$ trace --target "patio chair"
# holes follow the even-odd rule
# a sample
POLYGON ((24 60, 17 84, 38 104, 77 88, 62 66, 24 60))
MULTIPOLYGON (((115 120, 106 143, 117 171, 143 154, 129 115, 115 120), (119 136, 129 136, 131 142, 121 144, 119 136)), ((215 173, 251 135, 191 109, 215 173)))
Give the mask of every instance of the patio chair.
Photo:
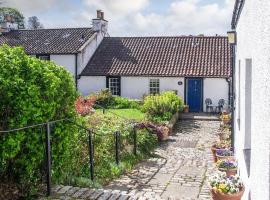
POLYGON ((212 104, 212 100, 210 98, 206 98, 205 100, 206 108, 206 112, 209 112, 210 109, 210 112, 214 112, 214 106, 212 104))
POLYGON ((218 112, 222 112, 225 102, 225 100, 224 99, 220 99, 218 102, 218 106, 216 108, 217 113, 218 112))

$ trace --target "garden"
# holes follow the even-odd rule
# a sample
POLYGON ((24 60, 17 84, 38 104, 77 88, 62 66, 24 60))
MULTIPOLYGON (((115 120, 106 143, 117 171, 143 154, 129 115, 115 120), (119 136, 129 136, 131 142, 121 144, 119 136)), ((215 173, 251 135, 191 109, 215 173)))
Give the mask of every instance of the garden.
POLYGON ((100 91, 99 93, 91 94, 87 97, 81 97, 76 90, 72 76, 64 68, 49 61, 43 61, 25 54, 22 48, 11 48, 3 45, 0 49, 0 93, 1 97, 0 102, 0 175, 1 179, 0 192, 0 198, 9 199, 18 199, 23 198, 32 199, 46 192, 46 185, 48 174, 48 162, 51 166, 51 175, 52 183, 85 187, 98 187, 107 183, 111 180, 131 170, 133 166, 141 160, 153 155, 153 150, 169 131, 167 123, 174 114, 182 110, 183 102, 174 92, 166 92, 153 96, 147 96, 141 101, 130 100, 125 98, 112 96, 108 90, 100 91), (49 162, 46 148, 48 139, 51 143, 49 162), (31 126, 26 129, 11 130, 27 126, 31 126), (92 160, 94 168, 89 167, 92 160), (48 136, 48 129, 51 134, 48 136))

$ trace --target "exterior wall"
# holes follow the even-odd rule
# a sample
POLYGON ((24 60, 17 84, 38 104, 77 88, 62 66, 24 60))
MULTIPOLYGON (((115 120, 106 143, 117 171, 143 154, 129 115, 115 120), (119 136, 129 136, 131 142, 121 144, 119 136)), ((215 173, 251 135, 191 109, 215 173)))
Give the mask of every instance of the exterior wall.
POLYGON ((160 79, 160 91, 175 90, 176 90, 178 95, 180 96, 184 99, 184 78, 180 77, 179 78, 175 77, 121 77, 121 96, 130 98, 135 99, 140 99, 145 95, 149 94, 149 83, 151 78, 156 78, 160 79), (183 82, 183 84, 182 85, 178 85, 179 80, 183 82))
POLYGON ((79 91, 82 95, 86 96, 93 92, 97 92, 101 90, 106 88, 106 77, 104 76, 82 76, 79 80, 78 89, 79 91))
POLYGON ((68 70, 74 77, 75 73, 75 55, 73 54, 69 54, 71 55, 50 55, 50 60, 55 62, 57 64, 62 66, 68 70))
POLYGON ((83 46, 81 51, 78 55, 78 75, 79 75, 88 63, 91 58, 102 41, 104 36, 103 37, 102 33, 95 33, 85 46, 83 46))
POLYGON ((203 89, 204 93, 203 97, 204 105, 204 111, 206 111, 205 99, 209 97, 212 101, 214 106, 217 106, 220 99, 224 99, 225 101, 225 108, 229 107, 228 106, 229 90, 229 86, 227 81, 223 78, 205 78, 203 84, 203 89))
POLYGON ((239 164, 239 172, 246 185, 246 191, 242 199, 246 200, 250 199, 255 200, 270 200, 270 180, 270 125, 269 121, 270 117, 270 42, 270 11, 270 0, 250 0, 245 2, 237 27, 236 67, 235 78, 236 101, 235 104, 236 108, 235 113, 235 142, 236 154, 239 164), (248 157, 244 153, 250 148, 250 162, 244 160, 248 157), (248 174, 247 168, 250 164, 250 177, 248 174), (249 78, 249 72, 251 72, 251 76, 249 78))

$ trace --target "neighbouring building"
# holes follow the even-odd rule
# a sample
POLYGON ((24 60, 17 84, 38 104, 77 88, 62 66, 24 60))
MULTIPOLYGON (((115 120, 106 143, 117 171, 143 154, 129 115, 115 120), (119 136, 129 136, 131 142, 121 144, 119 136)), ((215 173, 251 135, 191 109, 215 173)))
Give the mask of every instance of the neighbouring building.
POLYGON ((97 14, 97 18, 92 20, 93 27, 87 28, 67 28, 45 29, 30 30, 24 29, 18 29, 18 26, 14 23, 12 23, 12 17, 6 16, 5 23, 1 24, 0 31, 0 45, 5 44, 12 46, 23 46, 27 54, 35 56, 41 59, 54 61, 57 64, 65 67, 74 77, 77 86, 77 77, 86 65, 107 32, 108 22, 104 18, 104 13, 98 9, 97 14))
POLYGON ((27 30, 18 30, 9 18, 1 27, 0 44, 8 44, 12 46, 23 46, 28 54, 35 56, 41 59, 51 60, 58 64, 63 66, 73 74, 78 90, 84 95, 88 95, 92 92, 97 92, 102 89, 109 88, 113 95, 119 95, 130 98, 140 99, 145 95, 158 93, 164 91, 173 90, 184 99, 186 104, 190 105, 190 111, 195 112, 206 111, 205 99, 210 98, 214 106, 217 106, 220 99, 225 99, 225 108, 228 104, 230 93, 231 74, 230 47, 227 37, 217 36, 187 36, 165 37, 106 37, 108 23, 104 18, 104 13, 97 10, 97 18, 92 20, 93 27, 89 28, 73 28, 51 29, 27 30))
POLYGON ((270 78, 270 0, 236 0, 232 22, 232 29, 236 31, 237 35, 236 56, 234 79, 235 79, 235 118, 234 122, 235 138, 235 149, 237 158, 239 165, 239 173, 246 186, 246 190, 242 200, 270 200, 270 122, 270 78))

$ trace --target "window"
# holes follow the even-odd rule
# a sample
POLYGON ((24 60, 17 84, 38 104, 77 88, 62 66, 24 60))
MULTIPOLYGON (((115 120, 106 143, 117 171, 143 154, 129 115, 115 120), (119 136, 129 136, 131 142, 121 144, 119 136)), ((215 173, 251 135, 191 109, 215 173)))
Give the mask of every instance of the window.
POLYGON ((37 55, 35 56, 41 60, 50 60, 50 55, 37 55))
POLYGON ((156 95, 154 94, 159 94, 160 90, 160 84, 159 79, 150 79, 150 94, 156 95))
POLYGON ((114 95, 120 96, 121 94, 120 89, 121 85, 120 81, 120 77, 107 77, 107 86, 111 92, 113 96, 114 95))

